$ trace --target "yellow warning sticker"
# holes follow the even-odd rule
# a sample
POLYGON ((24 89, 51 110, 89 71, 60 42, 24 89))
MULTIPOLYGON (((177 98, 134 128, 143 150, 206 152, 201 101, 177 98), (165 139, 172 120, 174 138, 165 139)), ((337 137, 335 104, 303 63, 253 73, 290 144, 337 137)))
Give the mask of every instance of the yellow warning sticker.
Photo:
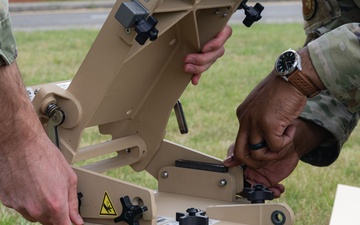
POLYGON ((105 216, 117 216, 117 214, 114 206, 107 192, 105 192, 102 203, 100 211, 100 215, 105 216))

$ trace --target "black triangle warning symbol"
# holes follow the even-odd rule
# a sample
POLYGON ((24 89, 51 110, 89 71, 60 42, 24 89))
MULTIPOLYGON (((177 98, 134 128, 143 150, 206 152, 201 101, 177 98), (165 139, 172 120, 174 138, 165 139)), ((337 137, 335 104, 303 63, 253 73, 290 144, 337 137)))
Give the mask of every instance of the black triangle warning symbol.
POLYGON ((116 216, 117 214, 114 206, 107 192, 105 192, 102 203, 100 211, 100 215, 111 216, 116 216))

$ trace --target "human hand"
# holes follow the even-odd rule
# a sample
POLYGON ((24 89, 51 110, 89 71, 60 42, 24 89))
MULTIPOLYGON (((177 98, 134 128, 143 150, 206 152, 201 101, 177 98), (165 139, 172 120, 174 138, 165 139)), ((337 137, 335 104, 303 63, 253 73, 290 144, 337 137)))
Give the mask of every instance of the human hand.
POLYGON ((24 218, 32 222, 40 222, 41 224, 60 225, 83 224, 83 220, 78 213, 78 203, 76 185, 77 187, 77 179, 76 175, 64 158, 60 151, 52 144, 46 136, 42 138, 40 134, 38 137, 17 144, 16 148, 7 154, 7 160, 1 160, 0 167, 0 196, 1 200, 5 206, 12 208, 19 212, 24 218), (19 155, 18 148, 22 148, 28 154, 19 155))
MULTIPOLYGON (((262 167, 257 169, 253 169, 245 166, 244 173, 244 178, 252 187, 256 184, 261 184, 266 187, 273 192, 275 198, 279 198, 285 190, 285 188, 280 182, 291 174, 296 167, 299 160, 299 156, 294 149, 289 149, 285 154, 277 160, 272 161, 266 164, 262 167)), ((224 165, 228 167, 232 167, 241 164, 234 158, 233 154, 234 148, 234 144, 229 147, 228 153, 228 157, 224 161, 224 165)))
MULTIPOLYGON (((296 129, 293 140, 288 146, 280 151, 277 159, 262 163, 260 168, 255 168, 245 167, 244 175, 246 180, 252 185, 261 184, 273 191, 275 197, 280 197, 285 190, 285 187, 279 183, 286 178, 293 172, 302 156, 311 151, 331 136, 331 134, 324 128, 310 121, 300 119, 296 119, 292 124, 296 129)), ((234 156, 234 151, 235 143, 228 148, 228 156, 224 161, 224 166, 231 167, 245 164, 234 156)))
POLYGON ((33 222, 37 221, 43 224, 50 225, 70 225, 73 223, 77 225, 83 224, 83 221, 78 212, 77 185, 77 178, 75 173, 69 165, 60 151, 50 140, 47 136, 40 122, 24 89, 16 63, 6 66, 1 66, 0 69, 1 80, 0 85, 0 122, 1 126, 0 133, 0 199, 5 206, 15 209, 26 219, 33 222))
POLYGON ((293 121, 299 116, 305 105, 307 98, 295 87, 286 81, 271 72, 267 77, 260 82, 237 109, 237 115, 240 125, 234 148, 234 156, 239 161, 254 169, 260 168, 270 161, 283 157, 283 150, 289 147, 293 140, 296 130, 293 121), (256 150, 250 150, 249 145, 263 142, 265 140, 268 145, 256 150))
POLYGON ((225 50, 224 46, 225 42, 229 39, 232 33, 232 28, 227 24, 224 29, 220 32, 212 39, 205 44, 202 48, 202 53, 195 53, 189 54, 185 57, 184 62, 185 62, 184 69, 185 72, 193 74, 192 81, 192 85, 197 85, 202 73, 206 71, 217 59, 224 55, 225 50))

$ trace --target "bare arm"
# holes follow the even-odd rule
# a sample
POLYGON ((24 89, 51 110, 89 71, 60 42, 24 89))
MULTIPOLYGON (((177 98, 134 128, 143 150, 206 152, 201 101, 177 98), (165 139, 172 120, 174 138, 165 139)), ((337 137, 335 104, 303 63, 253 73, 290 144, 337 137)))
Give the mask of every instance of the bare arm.
POLYGON ((5 206, 13 208, 23 215, 26 219, 33 222, 38 221, 44 224, 69 225, 73 223, 78 224, 84 223, 78 212, 77 189, 76 191, 77 178, 74 172, 66 161, 61 153, 51 142, 44 131, 40 123, 29 99, 25 92, 17 66, 14 62, 13 64, 0 67, 0 149, 0 198, 5 206))

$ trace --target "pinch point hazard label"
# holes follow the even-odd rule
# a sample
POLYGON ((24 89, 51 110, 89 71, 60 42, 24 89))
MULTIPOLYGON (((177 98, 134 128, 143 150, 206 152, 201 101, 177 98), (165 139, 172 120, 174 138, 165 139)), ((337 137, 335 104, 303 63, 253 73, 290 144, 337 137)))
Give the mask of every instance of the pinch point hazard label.
POLYGON ((105 216, 117 216, 117 214, 114 206, 107 192, 105 192, 102 203, 100 211, 100 215, 105 216))

